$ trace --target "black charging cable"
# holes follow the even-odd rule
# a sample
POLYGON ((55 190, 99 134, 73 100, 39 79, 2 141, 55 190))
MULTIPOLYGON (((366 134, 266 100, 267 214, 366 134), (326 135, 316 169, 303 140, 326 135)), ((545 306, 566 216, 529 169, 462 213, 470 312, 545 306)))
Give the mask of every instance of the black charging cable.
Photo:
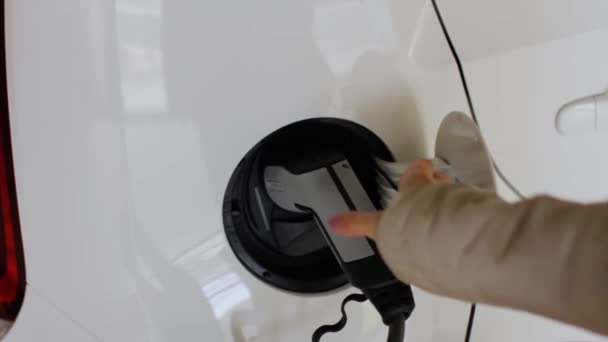
POLYGON ((389 330, 387 340, 389 342, 400 342, 404 341, 405 331, 405 320, 403 319, 397 319, 389 325, 389 330))
MULTIPOLYGON (((457 67, 471 116, 473 120, 481 131, 466 79, 463 67, 460 58, 449 34, 439 9, 436 0, 431 0, 433 8, 442 30, 445 39, 448 44, 450 50, 457 67)), ((523 195, 505 175, 499 167, 494 159, 492 158, 493 166, 497 174, 506 185, 518 198, 523 199, 523 195)), ((471 335, 476 309, 476 303, 471 304, 471 305, 465 338, 465 342, 469 342, 471 335)))
MULTIPOLYGON (((436 0, 431 0, 435 13, 440 25, 445 38, 457 67, 469 109, 472 119, 481 130, 472 100, 461 61, 447 29, 441 14, 437 5, 436 0)), ((492 157, 493 166, 498 176, 505 184, 518 198, 523 199, 523 195, 505 175, 492 157)))
POLYGON ((405 333, 405 322, 410 316, 413 311, 415 306, 410 286, 400 282, 396 282, 389 285, 374 289, 364 290, 364 292, 380 314, 384 324, 389 327, 387 342, 403 342, 405 333))

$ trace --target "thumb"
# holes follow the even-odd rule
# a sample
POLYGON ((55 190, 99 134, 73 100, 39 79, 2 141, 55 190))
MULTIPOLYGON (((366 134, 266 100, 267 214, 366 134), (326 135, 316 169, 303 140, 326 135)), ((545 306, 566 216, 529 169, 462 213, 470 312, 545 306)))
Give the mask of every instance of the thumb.
POLYGON ((346 212, 338 214, 329 220, 329 224, 334 230, 336 232, 341 235, 355 237, 360 237, 365 236, 371 239, 375 239, 376 233, 380 218, 381 212, 375 211, 377 212, 346 212))

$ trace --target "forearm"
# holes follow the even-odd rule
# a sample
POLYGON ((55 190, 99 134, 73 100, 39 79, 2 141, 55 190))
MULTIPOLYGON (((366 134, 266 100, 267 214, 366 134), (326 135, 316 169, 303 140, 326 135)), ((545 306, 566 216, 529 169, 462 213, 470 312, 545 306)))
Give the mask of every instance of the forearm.
POLYGON ((461 185, 443 184, 407 190, 399 202, 384 213, 378 233, 378 245, 381 253, 394 273, 403 280, 436 293, 474 302, 480 302, 522 309, 579 325, 608 334, 608 205, 583 206, 542 197, 515 204, 504 202, 492 194, 479 192, 461 185))

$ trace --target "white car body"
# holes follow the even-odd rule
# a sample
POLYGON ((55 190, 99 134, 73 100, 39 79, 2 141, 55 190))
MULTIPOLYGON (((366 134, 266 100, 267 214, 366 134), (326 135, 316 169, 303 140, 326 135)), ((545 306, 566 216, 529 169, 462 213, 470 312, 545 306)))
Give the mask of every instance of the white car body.
MULTIPOLYGON (((226 242, 221 214, 224 190, 234 168, 247 151, 265 135, 286 124, 309 117, 334 116, 362 123, 382 137, 400 159, 429 156, 440 119, 454 109, 468 113, 461 80, 430 3, 422 0, 225 1, 143 0, 9 0, 5 2, 7 74, 15 173, 26 268, 27 287, 23 307, 4 341, 307 341, 316 327, 338 320, 340 302, 353 288, 309 297, 283 292, 258 281, 239 263, 226 242)), ((555 114, 566 102, 605 91, 608 83, 608 4, 605 0, 455 1, 439 0, 439 6, 462 59, 481 127, 493 156, 507 176, 526 196, 542 192, 583 201, 608 199, 606 147, 608 134, 592 131, 576 136, 561 135, 554 127, 555 114)), ((583 330, 521 312, 481 305, 477 312, 470 341, 608 341, 583 330)), ((407 324, 406 341, 463 341, 468 319, 469 304, 414 290, 417 307, 407 324)), ((348 305, 349 321, 343 332, 326 336, 323 341, 384 341, 387 331, 373 307, 369 303, 348 305)), ((516 197, 499 183, 500 194, 509 200, 516 197)))

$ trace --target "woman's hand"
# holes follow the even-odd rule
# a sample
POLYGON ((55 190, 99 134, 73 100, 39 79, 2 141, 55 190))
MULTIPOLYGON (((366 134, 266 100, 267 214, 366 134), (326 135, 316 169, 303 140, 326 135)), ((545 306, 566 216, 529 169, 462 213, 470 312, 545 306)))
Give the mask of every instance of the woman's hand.
MULTIPOLYGON (((377 229, 382 212, 376 211, 374 212, 346 212, 338 214, 328 221, 329 225, 338 233, 345 236, 351 236, 356 237, 361 236, 365 236, 371 239, 375 239, 377 229)), ((418 187, 436 183, 445 182, 449 180, 448 174, 441 172, 435 172, 433 164, 430 160, 418 159, 411 164, 401 177, 399 187, 400 191, 412 187, 418 187)))

